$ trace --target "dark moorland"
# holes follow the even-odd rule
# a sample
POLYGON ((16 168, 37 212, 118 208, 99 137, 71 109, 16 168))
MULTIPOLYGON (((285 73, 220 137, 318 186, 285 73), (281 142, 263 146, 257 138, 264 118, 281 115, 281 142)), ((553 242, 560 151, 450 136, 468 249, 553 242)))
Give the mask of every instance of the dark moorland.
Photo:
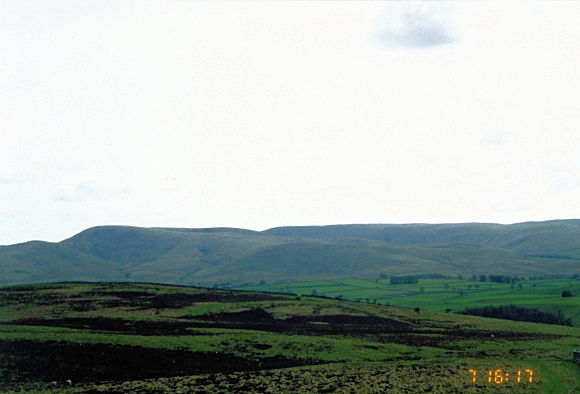
POLYGON ((64 391, 77 392, 209 392, 224 391, 247 392, 446 392, 477 392, 482 391, 529 393, 571 393, 580 391, 580 367, 572 362, 572 349, 580 346, 580 328, 528 323, 392 307, 317 297, 218 290, 149 284, 107 283, 80 283, 0 287, 0 390, 64 391))

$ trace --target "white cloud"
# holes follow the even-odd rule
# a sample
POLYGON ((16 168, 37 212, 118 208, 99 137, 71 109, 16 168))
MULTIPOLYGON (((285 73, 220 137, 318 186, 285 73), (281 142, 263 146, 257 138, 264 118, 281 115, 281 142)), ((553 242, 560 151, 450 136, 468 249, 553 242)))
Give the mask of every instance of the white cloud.
POLYGON ((550 167, 546 169, 547 175, 550 179, 550 185, 549 190, 553 193, 569 193, 580 189, 580 178, 578 175, 578 167, 576 168, 550 167))
POLYGON ((509 132, 493 128, 484 132, 481 137, 479 144, 487 146, 502 146, 508 143, 510 136, 509 132))
POLYGON ((0 171, 0 184, 10 185, 19 184, 30 182, 35 178, 29 173, 10 169, 6 171, 0 171))
POLYGON ((384 46, 396 48, 426 48, 435 47, 452 43, 457 40, 457 35, 449 6, 442 3, 422 1, 418 2, 402 2, 390 3, 383 14, 376 19, 375 30, 376 37, 384 46))
POLYGON ((53 195, 53 199, 57 201, 64 202, 71 202, 75 203, 84 202, 101 198, 100 197, 100 194, 94 186, 88 183, 80 183, 73 188, 69 190, 63 190, 58 192, 53 195))

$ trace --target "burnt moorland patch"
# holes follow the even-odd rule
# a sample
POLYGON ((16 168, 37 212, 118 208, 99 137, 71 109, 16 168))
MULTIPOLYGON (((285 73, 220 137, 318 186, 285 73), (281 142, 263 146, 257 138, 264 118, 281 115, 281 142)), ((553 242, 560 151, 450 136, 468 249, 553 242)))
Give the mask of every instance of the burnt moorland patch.
POLYGON ((31 341, 27 340, 11 341, 0 340, 0 348, 2 352, 0 359, 0 383, 0 389, 5 389, 18 382, 27 381, 48 381, 69 379, 76 382, 115 381, 189 375, 204 373, 221 373, 291 367, 313 363, 308 360, 293 359, 280 356, 268 357, 257 360, 231 355, 226 355, 213 352, 193 352, 186 350, 172 350, 108 344, 72 343, 56 341, 31 341))
POLYGON ((178 335, 192 335, 192 325, 186 322, 173 321, 135 320, 129 320, 118 318, 90 317, 84 318, 66 318, 44 319, 22 319, 11 321, 13 325, 45 327, 61 327, 77 329, 114 332, 119 334, 130 335, 157 336, 178 335))
POLYGON ((190 305, 197 302, 242 302, 283 300, 288 298, 283 296, 252 292, 240 292, 217 290, 203 289, 193 293, 175 291, 158 294, 154 291, 160 287, 155 287, 150 291, 122 290, 116 290, 122 285, 104 287, 91 291, 82 294, 92 297, 115 297, 128 300, 146 306, 176 308, 190 305))
POLYGON ((183 319, 191 319, 197 327, 216 328, 244 329, 266 331, 280 333, 308 335, 347 335, 358 336, 366 334, 375 334, 389 332, 401 333, 410 329, 410 324, 398 320, 374 316, 356 316, 343 314, 311 316, 293 315, 284 319, 277 319, 270 313, 261 308, 252 308, 252 309, 236 312, 227 312, 215 313, 198 316, 182 316, 183 319))

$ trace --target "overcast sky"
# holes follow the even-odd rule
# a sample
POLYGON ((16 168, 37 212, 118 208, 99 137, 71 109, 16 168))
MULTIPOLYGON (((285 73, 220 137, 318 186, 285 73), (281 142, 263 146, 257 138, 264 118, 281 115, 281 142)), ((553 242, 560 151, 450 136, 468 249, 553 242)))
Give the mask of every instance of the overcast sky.
POLYGON ((36 239, 59 241, 91 226, 107 224, 179 227, 231 226, 260 230, 275 226, 350 223, 467 222, 512 222, 580 217, 580 2, 380 3, 340 2, 48 1, 0 1, 0 245, 36 239))

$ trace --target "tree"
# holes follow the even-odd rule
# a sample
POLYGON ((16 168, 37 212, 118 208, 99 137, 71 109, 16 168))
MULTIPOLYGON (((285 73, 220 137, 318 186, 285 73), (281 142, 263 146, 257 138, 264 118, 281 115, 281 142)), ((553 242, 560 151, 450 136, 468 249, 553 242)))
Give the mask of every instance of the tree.
POLYGON ((563 290, 562 295, 561 293, 561 297, 571 297, 573 296, 571 292, 568 290, 563 290))
POLYGON ((393 284, 414 284, 418 283, 418 279, 417 276, 407 275, 409 276, 398 276, 400 277, 392 276, 390 279, 390 283, 393 284))

